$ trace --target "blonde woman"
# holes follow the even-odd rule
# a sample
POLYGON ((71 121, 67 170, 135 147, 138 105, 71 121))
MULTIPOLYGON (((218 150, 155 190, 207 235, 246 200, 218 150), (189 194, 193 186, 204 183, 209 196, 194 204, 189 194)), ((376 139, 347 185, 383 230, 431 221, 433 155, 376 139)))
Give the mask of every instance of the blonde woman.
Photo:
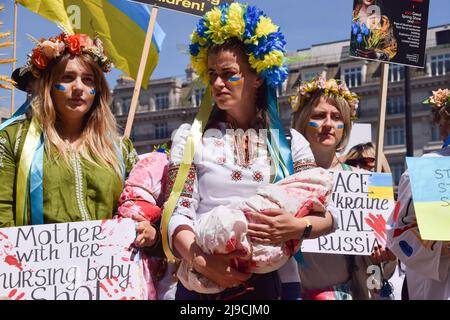
POLYGON ((9 227, 32 224, 53 223, 104 219, 111 218, 116 208, 119 196, 123 188, 123 180, 137 159, 137 155, 129 139, 121 140, 117 134, 115 121, 109 107, 110 93, 104 74, 111 69, 111 61, 105 56, 99 39, 92 40, 86 35, 79 34, 71 35, 61 34, 60 36, 46 40, 37 41, 27 65, 21 69, 21 74, 31 72, 35 78, 31 102, 22 106, 11 119, 4 123, 0 129, 0 227, 9 227))
MULTIPOLYGON (((316 163, 322 168, 338 171, 358 171, 362 169, 347 165, 337 157, 336 152, 343 150, 348 142, 352 126, 351 120, 356 114, 358 99, 344 84, 339 84, 333 79, 327 80, 322 77, 303 84, 298 89, 298 93, 293 103, 294 112, 293 117, 293 128, 302 134, 310 144, 316 163)), ((304 253, 305 265, 299 267, 299 271, 302 285, 302 298, 310 300, 335 300, 368 299, 369 293, 366 284, 366 271, 367 265, 372 263, 368 258, 361 256, 334 254, 304 253)))

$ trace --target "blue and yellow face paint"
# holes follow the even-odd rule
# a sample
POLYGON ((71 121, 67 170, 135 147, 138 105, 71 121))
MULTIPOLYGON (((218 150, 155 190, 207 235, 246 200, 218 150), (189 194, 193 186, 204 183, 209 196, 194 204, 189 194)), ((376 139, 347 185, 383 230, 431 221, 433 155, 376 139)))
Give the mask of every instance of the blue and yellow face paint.
POLYGON ((236 75, 231 77, 226 81, 229 83, 233 86, 235 86, 242 85, 243 81, 242 77, 240 75, 236 75))
POLYGON ((89 94, 94 95, 96 94, 96 89, 94 88, 90 90, 89 93, 89 94))
POLYGON ((64 85, 60 84, 55 84, 54 87, 54 89, 60 92, 64 92, 66 89, 64 85))
POLYGON ((314 131, 319 131, 320 126, 317 122, 311 121, 308 123, 308 127, 307 128, 314 131))
POLYGON ((339 123, 341 124, 337 124, 336 129, 341 131, 344 130, 344 124, 339 123))

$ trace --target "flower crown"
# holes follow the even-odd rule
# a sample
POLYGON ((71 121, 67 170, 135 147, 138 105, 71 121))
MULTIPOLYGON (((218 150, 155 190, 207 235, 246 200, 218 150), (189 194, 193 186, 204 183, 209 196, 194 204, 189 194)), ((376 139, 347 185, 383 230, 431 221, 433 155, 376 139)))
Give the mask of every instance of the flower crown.
POLYGON ((287 68, 283 64, 285 48, 285 42, 283 34, 279 31, 279 27, 272 23, 271 19, 264 14, 260 9, 246 4, 234 3, 230 4, 224 3, 206 13, 200 20, 191 36, 191 44, 189 48, 191 56, 191 64, 194 70, 199 76, 204 83, 208 83, 207 62, 207 52, 209 47, 214 44, 223 44, 227 39, 236 38, 244 43, 246 51, 249 56, 249 61, 250 65, 266 82, 270 86, 276 87, 284 82, 288 74, 287 68))
POLYGON ((446 106, 450 106, 450 93, 449 89, 439 89, 436 91, 432 91, 432 96, 431 96, 422 103, 426 104, 430 104, 434 106, 434 108, 440 110, 441 108, 445 108, 446 106))
POLYGON ((309 82, 303 82, 298 88, 297 95, 290 98, 290 102, 293 110, 295 112, 305 105, 305 103, 315 92, 320 91, 327 95, 335 95, 342 98, 347 101, 350 108, 350 112, 352 120, 356 119, 356 114, 358 107, 359 99, 357 95, 349 90, 345 83, 338 83, 338 81, 334 79, 330 79, 328 80, 324 77, 319 77, 309 82))
POLYGON ((35 77, 39 77, 40 70, 45 70, 50 62, 55 58, 56 58, 67 52, 76 55, 89 54, 99 65, 103 72, 110 72, 113 66, 112 61, 104 54, 102 41, 96 36, 93 41, 87 34, 77 34, 69 35, 63 32, 55 38, 37 40, 31 37, 30 38, 37 46, 32 50, 32 54, 28 56, 27 64, 21 69, 21 74, 31 71, 35 77))

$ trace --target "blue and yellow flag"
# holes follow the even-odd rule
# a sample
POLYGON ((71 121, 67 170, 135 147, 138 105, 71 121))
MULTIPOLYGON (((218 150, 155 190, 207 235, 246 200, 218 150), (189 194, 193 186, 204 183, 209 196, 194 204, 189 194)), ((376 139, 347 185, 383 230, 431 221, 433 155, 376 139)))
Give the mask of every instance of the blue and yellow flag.
MULTIPOLYGON (((140 4, 122 0, 17 0, 17 2, 30 10, 63 27, 67 32, 85 33, 92 37, 96 31, 104 44, 106 53, 113 61, 116 68, 117 68, 136 80, 143 47, 150 17, 150 10, 148 5, 140 4)), ((158 57, 165 34, 156 22, 152 39, 152 43, 144 74, 142 87, 146 88, 151 74, 158 63, 158 57)), ((39 39, 38 34, 33 36, 39 39)))

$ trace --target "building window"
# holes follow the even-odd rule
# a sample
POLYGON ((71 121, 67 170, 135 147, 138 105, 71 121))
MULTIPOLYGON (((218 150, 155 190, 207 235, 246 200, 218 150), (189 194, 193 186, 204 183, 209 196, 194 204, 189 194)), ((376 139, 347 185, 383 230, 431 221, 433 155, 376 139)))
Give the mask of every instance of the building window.
POLYGON ((387 113, 390 114, 395 114, 404 113, 405 109, 404 97, 402 96, 389 96, 387 100, 387 113))
POLYGON ((122 107, 122 111, 121 115, 128 115, 131 104, 131 100, 133 99, 129 98, 125 98, 123 101, 122 107))
POLYGON ((169 132, 167 123, 161 123, 159 124, 155 124, 155 139, 164 139, 169 137, 169 132))
POLYGON ((156 110, 159 110, 168 109, 169 105, 169 95, 166 91, 166 93, 156 93, 155 96, 155 104, 156 110))
POLYGON ((389 70, 389 81, 392 82, 398 82, 404 80, 405 76, 405 67, 401 65, 391 64, 389 70))
POLYGON ((431 75, 434 76, 438 76, 447 74, 447 72, 450 72, 450 54, 441 55, 431 56, 431 75))
POLYGON ((396 164, 391 164, 390 166, 393 178, 395 184, 398 185, 400 178, 405 169, 403 164, 401 163, 394 163, 396 164))
POLYGON ((441 141, 442 139, 440 133, 439 128, 433 125, 431 128, 431 141, 441 141))
POLYGON ((348 68, 344 70, 344 76, 345 82, 349 88, 360 86, 362 83, 362 68, 360 67, 357 67, 353 68, 348 68))
POLYGON ((316 72, 308 72, 302 73, 301 77, 302 81, 310 81, 315 78, 319 76, 322 73, 320 72, 314 71, 316 72))
POLYGON ((195 93, 194 91, 195 97, 195 102, 197 107, 199 107, 201 103, 203 96, 205 92, 205 88, 200 88, 202 89, 195 89, 195 93))
POLYGON ((386 130, 387 139, 386 137, 387 146, 388 145, 401 145, 405 143, 405 137, 404 126, 402 125, 396 125, 392 126, 388 126, 386 130))

